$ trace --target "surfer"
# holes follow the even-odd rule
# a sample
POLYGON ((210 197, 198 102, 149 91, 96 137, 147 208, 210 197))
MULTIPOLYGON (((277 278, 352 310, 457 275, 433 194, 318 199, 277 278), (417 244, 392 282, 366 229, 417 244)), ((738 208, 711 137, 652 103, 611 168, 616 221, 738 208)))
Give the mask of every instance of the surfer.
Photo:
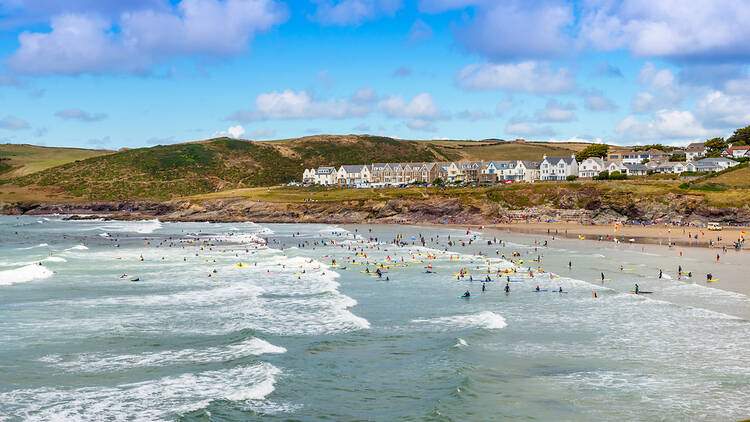
POLYGON ((467 298, 471 296, 471 294, 469 290, 468 290, 463 294, 462 298, 463 297, 467 298))
POLYGON ((634 292, 636 295, 639 294, 639 286, 636 282, 634 292))
POLYGON ((540 290, 540 288, 538 284, 536 287, 536 291, 539 292, 540 290))
POLYGON ((563 290, 561 286, 559 288, 559 293, 563 293, 563 290))
POLYGON ((660 280, 663 276, 663 272, 660 268, 659 273, 658 279, 659 278, 660 280))
POLYGON ((486 283, 483 282, 482 287, 482 292, 485 292, 486 290, 486 283))
POLYGON ((506 293, 510 293, 510 287, 509 283, 506 283, 505 290, 506 293))
POLYGON ((601 274, 601 282, 603 283, 605 279, 605 276, 603 272, 601 274))

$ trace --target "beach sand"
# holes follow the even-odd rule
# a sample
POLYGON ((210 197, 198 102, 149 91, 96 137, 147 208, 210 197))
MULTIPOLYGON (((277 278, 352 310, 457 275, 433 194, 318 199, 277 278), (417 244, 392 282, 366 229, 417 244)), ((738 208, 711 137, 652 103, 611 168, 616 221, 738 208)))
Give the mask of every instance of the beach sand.
POLYGON ((743 231, 750 233, 750 228, 744 227, 725 227, 720 231, 710 231, 704 228, 656 225, 645 226, 621 225, 616 230, 614 225, 585 225, 581 224, 556 222, 550 223, 539 223, 535 222, 523 223, 497 224, 488 227, 532 234, 547 234, 570 238, 583 238, 595 240, 601 237, 606 238, 613 237, 622 242, 654 244, 665 245, 671 242, 677 246, 711 247, 710 241, 714 242, 713 248, 732 247, 733 242, 739 239, 743 231))

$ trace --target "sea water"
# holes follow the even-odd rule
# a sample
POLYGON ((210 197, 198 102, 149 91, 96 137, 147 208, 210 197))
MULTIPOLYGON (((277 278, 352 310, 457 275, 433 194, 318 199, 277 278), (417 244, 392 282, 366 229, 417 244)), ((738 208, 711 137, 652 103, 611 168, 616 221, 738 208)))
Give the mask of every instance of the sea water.
POLYGON ((440 227, 230 223, 164 223, 156 221, 66 221, 61 217, 1 217, 0 222, 0 420, 193 421, 295 420, 470 421, 501 420, 736 420, 750 416, 750 301, 746 295, 723 291, 692 280, 677 280, 675 258, 634 245, 588 242, 440 227), (375 261, 389 267, 381 278, 360 271, 376 271, 375 261), (651 295, 631 294, 636 282, 651 295), (453 274, 464 267, 470 275, 458 281, 453 274), (490 275, 485 293, 479 281, 490 275), (404 247, 390 243, 399 235, 404 247), (472 299, 457 298, 470 289, 472 299), (601 272, 613 281, 599 282, 601 272), (503 291, 509 276, 511 292, 503 291))

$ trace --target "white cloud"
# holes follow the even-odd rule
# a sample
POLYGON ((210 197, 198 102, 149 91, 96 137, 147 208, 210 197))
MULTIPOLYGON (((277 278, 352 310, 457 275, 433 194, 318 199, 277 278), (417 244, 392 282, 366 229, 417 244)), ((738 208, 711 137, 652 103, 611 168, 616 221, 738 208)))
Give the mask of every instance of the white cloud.
POLYGON ((77 108, 71 108, 62 110, 55 113, 56 116, 67 120, 79 120, 85 122, 93 122, 102 120, 107 118, 107 114, 103 113, 90 113, 77 108))
POLYGON ((369 87, 368 87, 358 89, 355 93, 351 95, 350 100, 353 103, 362 105, 365 104, 371 104, 377 101, 378 97, 377 93, 374 89, 369 87))
POLYGON ((234 56, 244 51, 255 33, 266 30, 286 19, 287 13, 286 8, 272 0, 183 0, 169 11, 145 9, 122 13, 115 24, 97 15, 80 13, 62 14, 53 17, 50 24, 52 32, 36 32, 24 31, 18 36, 19 47, 8 59, 9 67, 19 73, 45 75, 49 74, 116 73, 146 73, 153 65, 173 58, 200 55, 215 57, 234 56))
POLYGON ((548 64, 531 61, 526 61, 515 64, 476 64, 467 66, 456 73, 455 78, 457 84, 464 89, 473 90, 495 90, 499 89, 514 92, 525 92, 537 94, 558 94, 572 91, 577 87, 571 71, 565 67, 554 71, 548 64))
POLYGON ((231 126, 225 130, 218 131, 213 133, 212 137, 222 137, 239 138, 245 134, 245 128, 241 125, 234 125, 236 126, 231 126))
POLYGON ((325 25, 337 25, 341 26, 350 25, 358 25, 366 21, 371 20, 383 15, 388 16, 393 16, 397 11, 403 7, 402 0, 314 0, 317 5, 316 11, 310 18, 315 21, 325 25))
POLYGON ((682 102, 685 95, 685 89, 679 85, 672 71, 668 69, 659 69, 652 63, 648 62, 644 64, 639 72, 638 79, 641 86, 649 90, 636 93, 633 99, 632 104, 633 111, 637 113, 648 113, 662 109, 679 107, 682 102))
POLYGON ((0 128, 10 130, 24 130, 31 128, 28 122, 24 120, 11 115, 8 115, 1 119, 0 120, 0 128))
MULTIPOLYGON (((256 110, 240 111, 231 114, 227 119, 242 122, 277 119, 309 119, 322 118, 343 119, 353 117, 361 117, 367 115, 371 110, 371 105, 362 103, 356 103, 347 99, 337 99, 319 100, 310 95, 307 91, 300 91, 286 90, 281 92, 275 91, 258 95, 255 101, 256 110)), ((367 93, 360 92, 361 97, 365 97, 367 93)))
POLYGON ((388 117, 397 117, 427 120, 433 120, 443 118, 444 114, 439 109, 429 93, 422 93, 417 95, 407 103, 401 95, 392 95, 382 100, 378 103, 378 109, 385 113, 388 117))
POLYGON ((574 112, 575 106, 572 104, 563 104, 553 99, 547 101, 545 108, 536 110, 535 114, 538 122, 569 122, 577 119, 576 115, 574 112))
POLYGON ((465 110, 458 113, 456 115, 457 118, 472 121, 476 121, 486 119, 488 119, 492 116, 480 109, 474 109, 472 110, 465 110))
POLYGON ((707 137, 717 132, 708 130, 698 121, 692 112, 688 111, 673 110, 664 109, 658 111, 652 116, 652 120, 645 122, 641 121, 634 116, 628 116, 618 123, 614 130, 620 138, 638 140, 663 140, 683 138, 693 139, 707 137))
POLYGON ((740 96, 728 95, 719 91, 712 91, 703 98, 699 100, 696 106, 695 113, 704 123, 713 127, 718 127, 725 128, 730 127, 734 128, 750 124, 750 98, 740 96))
POLYGON ((517 123, 510 123, 506 126, 505 131, 506 133, 514 136, 527 137, 554 136, 555 133, 554 129, 548 126, 540 126, 528 123, 519 122, 517 123))
POLYGON ((627 48, 637 57, 658 57, 678 59, 696 59, 731 60, 750 57, 750 52, 747 48, 747 41, 750 37, 750 26, 746 25, 750 17, 750 3, 743 1, 726 1, 718 3, 714 0, 662 0, 658 1, 644 0, 626 0, 622 1, 600 1, 590 2, 589 7, 582 12, 580 37, 602 50, 627 48))
POLYGON ((428 40, 432 38, 434 34, 432 28, 428 25, 421 19, 417 19, 413 24, 410 30, 408 35, 408 39, 410 43, 415 44, 419 42, 428 40))

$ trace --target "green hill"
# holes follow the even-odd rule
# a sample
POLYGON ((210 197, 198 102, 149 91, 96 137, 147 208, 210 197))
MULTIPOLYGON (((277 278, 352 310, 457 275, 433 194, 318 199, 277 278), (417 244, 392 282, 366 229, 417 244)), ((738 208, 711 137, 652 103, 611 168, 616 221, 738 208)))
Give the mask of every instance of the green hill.
POLYGON ((379 161, 437 161, 453 159, 456 155, 446 154, 437 146, 422 142, 397 140, 383 137, 350 135, 346 136, 318 136, 271 142, 256 142, 224 138, 188 143, 127 150, 70 163, 7 181, 14 186, 59 189, 71 196, 97 200, 164 199, 236 188, 274 185, 300 179, 302 171, 306 168, 326 165, 363 164, 379 161))
POLYGON ((93 150, 77 148, 69 148, 47 147, 23 144, 0 144, 0 177, 4 178, 22 176, 74 161, 112 153, 114 151, 100 150, 93 150))

